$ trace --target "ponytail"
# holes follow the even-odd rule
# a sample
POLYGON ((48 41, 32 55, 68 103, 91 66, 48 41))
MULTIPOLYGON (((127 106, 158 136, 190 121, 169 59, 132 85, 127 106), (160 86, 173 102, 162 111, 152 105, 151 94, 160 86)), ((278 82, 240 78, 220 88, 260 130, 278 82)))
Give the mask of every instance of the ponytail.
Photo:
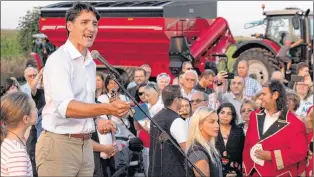
POLYGON ((6 137, 7 135, 7 129, 3 122, 1 120, 1 124, 0 122, 1 126, 0 130, 1 132, 0 135, 1 133, 0 138, 0 146, 6 137))

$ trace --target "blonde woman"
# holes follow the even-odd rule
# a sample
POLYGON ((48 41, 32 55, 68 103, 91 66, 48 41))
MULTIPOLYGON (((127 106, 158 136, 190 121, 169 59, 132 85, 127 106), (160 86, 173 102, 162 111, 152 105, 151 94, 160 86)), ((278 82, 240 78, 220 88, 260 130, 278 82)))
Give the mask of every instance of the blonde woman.
MULTIPOLYGON (((196 167, 200 169, 200 170, 205 176, 216 177, 223 177, 221 159, 220 161, 220 156, 218 151, 215 147, 215 138, 217 137, 219 129, 217 113, 213 109, 206 107, 201 106, 197 109, 193 115, 191 119, 188 138, 187 143, 187 156, 196 167)), ((191 170, 189 176, 201 176, 194 168, 193 170, 190 164, 191 170)))

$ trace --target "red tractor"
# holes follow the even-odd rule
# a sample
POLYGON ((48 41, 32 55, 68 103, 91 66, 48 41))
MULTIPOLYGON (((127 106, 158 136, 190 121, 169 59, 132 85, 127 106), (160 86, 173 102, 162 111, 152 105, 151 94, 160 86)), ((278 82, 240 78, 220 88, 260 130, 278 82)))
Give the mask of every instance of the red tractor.
MULTIPOLYGON (((225 52, 231 44, 236 43, 229 29, 227 21, 222 18, 217 18, 217 2, 205 2, 193 1, 189 2, 175 1, 118 1, 89 1, 98 11, 101 17, 98 24, 98 34, 93 46, 90 50, 98 50, 101 55, 117 68, 119 72, 132 78, 132 74, 135 68, 143 64, 149 64, 152 68, 152 80, 161 72, 176 75, 181 66, 182 62, 188 60, 192 61, 196 70, 202 71, 206 62, 211 61, 216 62, 217 57, 210 54, 221 54, 225 52)), ((55 3, 45 7, 41 8, 41 17, 39 23, 40 32, 48 36, 50 41, 58 47, 64 43, 67 38, 67 34, 65 26, 65 12, 72 6, 74 2, 70 2, 55 3)), ((99 61, 95 60, 98 70, 103 70, 106 68, 99 61)))
MULTIPOLYGON (((303 43, 300 45, 290 50, 290 54, 292 61, 292 73, 295 74, 296 65, 300 62, 306 62, 310 67, 310 71, 313 76, 313 48, 310 46, 313 46, 313 14, 310 14, 310 10, 304 11, 297 8, 287 8, 283 10, 265 11, 264 13, 264 4, 263 7, 263 13, 266 17, 262 23, 256 22, 244 25, 252 27, 259 25, 265 25, 266 29, 264 35, 260 34, 253 34, 259 39, 244 42, 239 45, 237 50, 234 52, 232 57, 237 59, 234 65, 234 71, 237 71, 237 64, 242 60, 247 60, 249 64, 249 74, 262 83, 266 82, 270 77, 272 72, 280 69, 279 62, 275 57, 286 39, 292 42, 295 42, 300 39, 303 39, 303 43)), ((286 79, 289 80, 291 76, 291 75, 286 75, 286 79)))

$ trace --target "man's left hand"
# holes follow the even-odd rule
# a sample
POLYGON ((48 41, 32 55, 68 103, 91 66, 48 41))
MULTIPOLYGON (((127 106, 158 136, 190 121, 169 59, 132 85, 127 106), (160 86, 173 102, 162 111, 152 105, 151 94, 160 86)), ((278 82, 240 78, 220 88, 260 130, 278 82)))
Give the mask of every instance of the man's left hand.
POLYGON ((110 120, 98 119, 96 121, 97 128, 100 134, 104 134, 110 132, 115 133, 116 131, 116 126, 114 122, 110 120))
POLYGON ((256 150, 255 152, 255 156, 259 159, 264 160, 271 160, 271 152, 269 151, 260 150, 256 150))

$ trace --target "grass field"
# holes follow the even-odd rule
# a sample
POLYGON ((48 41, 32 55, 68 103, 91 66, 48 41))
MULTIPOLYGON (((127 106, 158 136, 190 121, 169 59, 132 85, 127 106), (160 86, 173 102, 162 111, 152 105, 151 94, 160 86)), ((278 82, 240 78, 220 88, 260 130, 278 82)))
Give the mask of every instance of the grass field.
POLYGON ((17 78, 22 81, 23 75, 23 74, 26 62, 28 58, 21 50, 17 38, 18 34, 18 30, 5 30, 1 29, 1 85, 3 84, 5 79, 12 76, 17 78))
POLYGON ((1 59, 8 59, 11 57, 18 57, 23 55, 21 52, 20 46, 18 43, 17 37, 18 35, 18 30, 5 30, 1 29, 1 59))

